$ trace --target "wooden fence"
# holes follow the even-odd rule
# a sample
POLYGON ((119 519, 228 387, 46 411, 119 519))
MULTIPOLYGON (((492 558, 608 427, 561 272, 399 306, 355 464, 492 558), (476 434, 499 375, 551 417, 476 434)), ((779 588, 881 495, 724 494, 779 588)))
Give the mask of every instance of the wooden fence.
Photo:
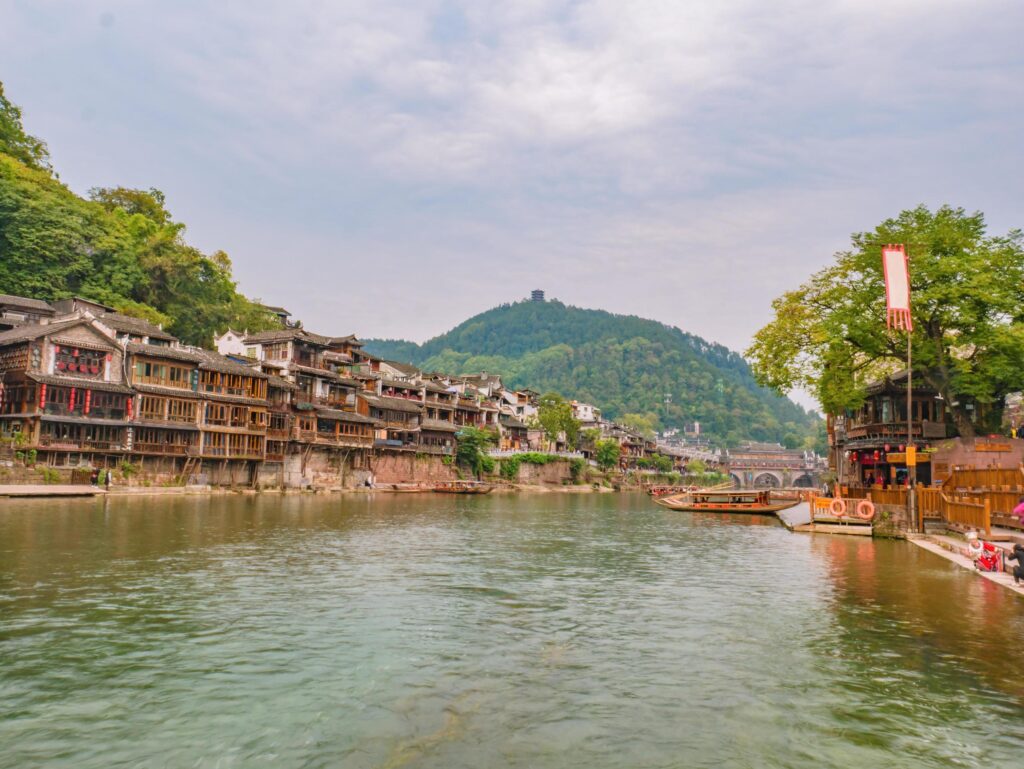
POLYGON ((991 536, 991 509, 988 500, 980 504, 961 497, 951 498, 943 493, 942 498, 943 517, 947 524, 964 529, 982 530, 986 536, 991 536))
POLYGON ((907 505, 908 497, 907 489, 903 488, 881 489, 873 488, 869 490, 868 497, 874 504, 879 504, 905 506, 907 505))
POLYGON ((1024 470, 1020 467, 1011 468, 954 469, 943 484, 943 489, 949 492, 956 489, 992 489, 1013 490, 1024 489, 1024 470))

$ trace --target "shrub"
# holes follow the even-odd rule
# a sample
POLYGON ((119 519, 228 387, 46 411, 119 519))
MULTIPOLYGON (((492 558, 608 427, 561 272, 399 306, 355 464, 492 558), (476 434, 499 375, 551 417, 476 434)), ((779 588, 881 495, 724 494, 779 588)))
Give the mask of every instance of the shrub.
POLYGON ((573 483, 579 483, 581 479, 586 466, 585 460, 581 458, 574 458, 569 462, 570 476, 573 483))
POLYGON ((60 473, 55 469, 43 466, 39 468, 42 478, 44 484, 56 484, 60 482, 60 473))

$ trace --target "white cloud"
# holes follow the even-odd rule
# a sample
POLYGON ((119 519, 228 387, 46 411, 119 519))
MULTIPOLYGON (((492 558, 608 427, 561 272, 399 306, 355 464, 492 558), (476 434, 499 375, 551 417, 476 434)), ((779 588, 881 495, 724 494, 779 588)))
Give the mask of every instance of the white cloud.
POLYGON ((108 1, 19 6, 0 29, 0 60, 11 97, 25 105, 31 128, 50 139, 64 178, 85 186, 118 182, 161 186, 199 244, 231 251, 244 289, 289 306, 311 325, 424 338, 493 303, 514 298, 538 284, 566 301, 653 316, 740 348, 766 316, 771 298, 821 264, 850 234, 915 203, 949 201, 988 211, 997 230, 1020 224, 1013 204, 1024 190, 1011 171, 1024 161, 1018 140, 1024 100, 1024 62, 1015 32, 1024 20, 1024 6, 1012 0, 787 0, 504 2, 478 0, 149 3, 108 1), (87 99, 107 94, 92 122, 69 119, 87 99), (284 253, 298 277, 284 281, 275 268, 284 253), (444 286, 443 301, 423 301, 423 286, 444 286), (515 269, 473 264, 483 254, 515 269), (357 318, 376 317, 376 328, 361 329, 357 318), (342 307, 333 299, 350 282, 342 307))

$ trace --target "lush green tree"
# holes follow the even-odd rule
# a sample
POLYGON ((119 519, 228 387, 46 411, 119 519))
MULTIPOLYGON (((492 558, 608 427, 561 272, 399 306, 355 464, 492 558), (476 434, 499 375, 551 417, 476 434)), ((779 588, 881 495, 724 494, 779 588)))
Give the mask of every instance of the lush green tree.
POLYGON ((497 443, 497 436, 494 431, 466 426, 457 435, 457 447, 456 458, 459 464, 468 469, 477 477, 486 472, 492 472, 494 468, 494 461, 487 453, 490 448, 497 443))
POLYGON ((904 243, 909 250, 913 319, 912 350, 915 376, 942 395, 961 435, 972 436, 976 431, 966 407, 968 400, 991 405, 994 421, 1006 393, 1024 388, 1024 240, 1019 229, 1003 235, 988 235, 983 215, 944 205, 934 212, 922 205, 881 223, 872 231, 853 234, 851 249, 838 253, 833 263, 773 302, 774 320, 758 332, 748 352, 758 381, 783 393, 800 386, 814 393, 827 412, 840 413, 863 403, 866 384, 906 367, 906 334, 886 329, 884 286, 880 252, 882 243, 904 243))
POLYGON ((697 459, 693 459, 686 464, 687 473, 691 475, 703 475, 707 470, 707 466, 704 461, 697 459))
POLYGON ((603 439, 596 442, 594 455, 594 459, 600 467, 606 471, 618 466, 621 454, 621 448, 619 443, 613 439, 603 439))
POLYGON ((0 153, 4 153, 32 168, 49 172, 51 167, 47 146, 44 142, 26 133, 22 124, 22 116, 20 108, 10 102, 5 96, 2 82, 0 82, 0 153))
POLYGON ((673 463, 670 457, 660 454, 655 453, 647 457, 643 457, 637 460, 637 466, 646 469, 652 469, 662 473, 667 473, 671 471, 673 467, 673 463))
POLYGON ((657 431, 658 421, 657 415, 652 413, 641 414, 637 413, 628 413, 622 415, 617 421, 624 425, 637 431, 646 438, 653 439, 657 431))
POLYGON ((573 417, 571 404, 556 392, 550 392, 540 397, 538 404, 538 419, 549 440, 556 441, 564 433, 566 442, 570 449, 575 449, 579 441, 580 422, 573 417))

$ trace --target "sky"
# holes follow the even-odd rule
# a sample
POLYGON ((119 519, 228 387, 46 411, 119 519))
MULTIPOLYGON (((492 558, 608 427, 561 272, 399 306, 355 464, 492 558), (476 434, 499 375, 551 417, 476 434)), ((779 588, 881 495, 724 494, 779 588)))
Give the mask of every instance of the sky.
POLYGON ((23 108, 27 130, 47 141, 60 178, 79 194, 95 186, 159 187, 193 245, 229 253, 243 293, 287 308, 309 328, 323 333, 425 340, 490 307, 525 297, 536 287, 567 303, 656 319, 741 351, 771 315, 771 300, 826 264, 850 237, 909 207, 947 203, 985 212, 993 233, 1020 226, 1024 189, 1024 3, 1019 0, 648 0, 522 0, 195 2, 0 0, 0 77, 9 98, 23 108))

